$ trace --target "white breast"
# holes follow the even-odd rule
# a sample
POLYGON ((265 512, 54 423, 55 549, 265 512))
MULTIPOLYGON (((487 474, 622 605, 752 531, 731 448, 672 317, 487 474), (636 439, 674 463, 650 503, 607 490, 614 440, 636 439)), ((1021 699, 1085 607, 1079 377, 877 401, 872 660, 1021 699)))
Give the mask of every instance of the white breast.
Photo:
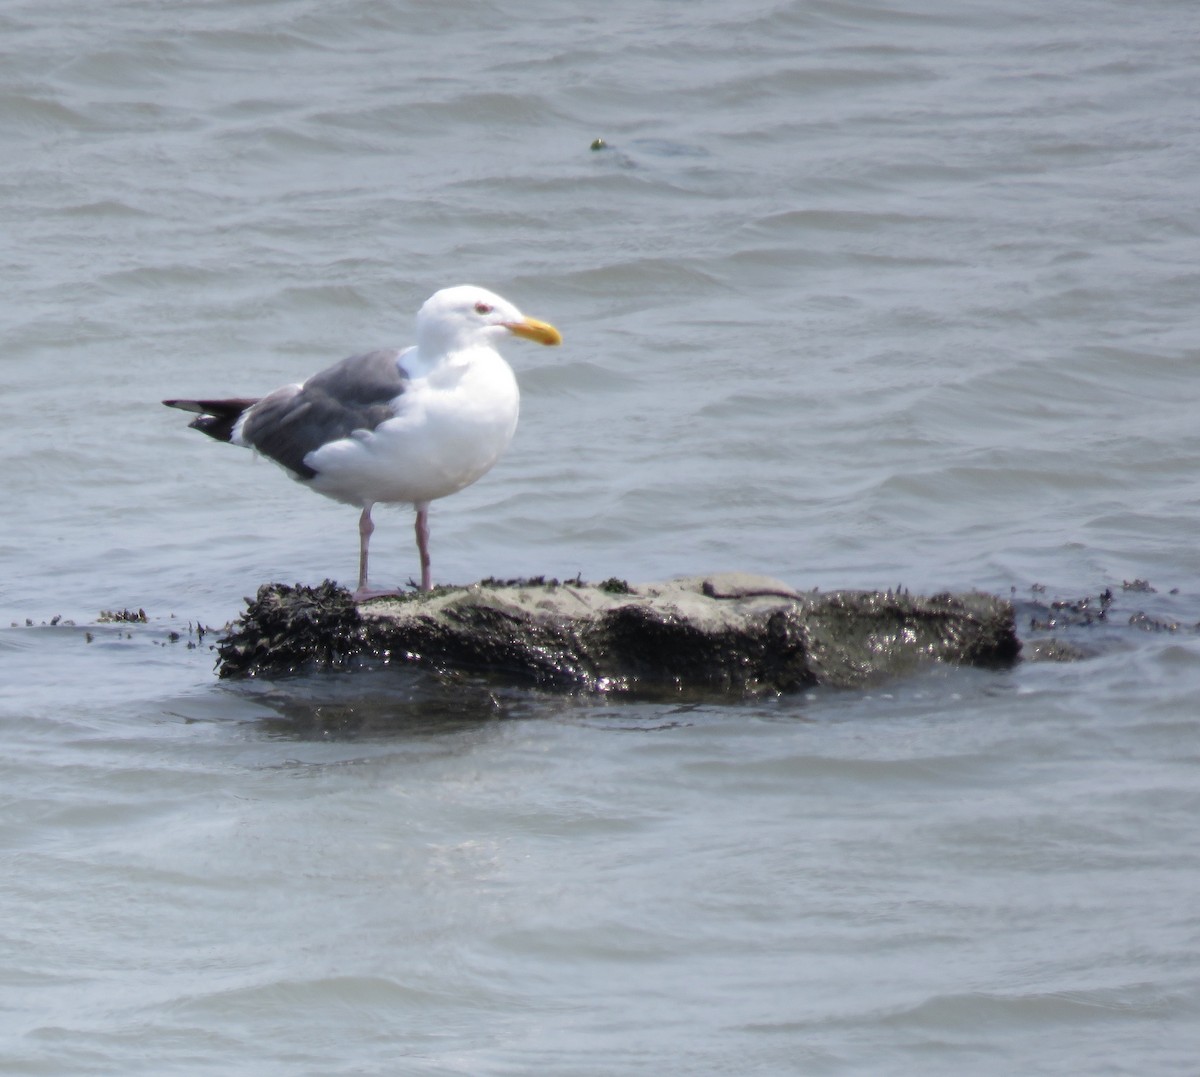
POLYGON ((304 461, 318 473, 309 483, 319 493, 356 506, 371 502, 423 503, 447 496, 476 481, 492 467, 507 448, 517 427, 520 394, 511 368, 493 349, 484 348, 458 354, 423 377, 414 378, 394 403, 397 415, 371 431, 361 431, 309 453, 304 461))

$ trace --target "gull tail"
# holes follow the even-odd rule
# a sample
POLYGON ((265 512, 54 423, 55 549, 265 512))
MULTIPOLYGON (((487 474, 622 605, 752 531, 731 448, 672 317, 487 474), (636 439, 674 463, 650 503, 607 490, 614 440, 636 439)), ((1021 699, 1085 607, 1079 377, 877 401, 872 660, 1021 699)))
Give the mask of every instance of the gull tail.
POLYGON ((189 428, 194 428, 219 441, 230 442, 235 427, 244 412, 258 403, 258 398, 231 398, 218 400, 195 400, 183 399, 163 400, 164 405, 195 413, 200 416, 189 423, 189 428))

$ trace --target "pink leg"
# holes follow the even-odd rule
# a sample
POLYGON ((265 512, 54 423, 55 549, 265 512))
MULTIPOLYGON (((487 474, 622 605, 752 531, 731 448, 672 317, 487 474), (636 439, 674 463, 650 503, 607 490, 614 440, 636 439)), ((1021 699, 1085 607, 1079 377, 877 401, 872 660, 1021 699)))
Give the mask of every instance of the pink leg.
POLYGON ((428 548, 429 535, 428 517, 428 502, 416 504, 415 532, 421 567, 421 591, 432 591, 431 561, 428 548))
POLYGON ((368 562, 369 542, 374 530, 374 526, 371 516, 372 503, 368 502, 364 507, 360 516, 359 526, 360 542, 360 551, 358 591, 364 594, 368 589, 368 562))

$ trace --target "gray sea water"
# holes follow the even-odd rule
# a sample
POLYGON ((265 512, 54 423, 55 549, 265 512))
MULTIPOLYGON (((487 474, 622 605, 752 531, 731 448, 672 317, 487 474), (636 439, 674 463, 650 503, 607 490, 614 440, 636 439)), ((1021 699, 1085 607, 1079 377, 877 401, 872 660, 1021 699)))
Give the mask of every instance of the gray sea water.
MULTIPOLYGON (((0 624, 0 1072, 8 1074, 923 1074, 1187 1074, 1200 1072, 1200 548, 1200 270, 1200 11, 1192 0, 613 0, 605 4, 464 0, 7 0, 0 8, 0 624), (273 465, 200 437, 157 402, 167 396, 262 393, 359 349, 408 344, 413 311, 434 289, 463 281, 489 286, 564 331, 563 349, 510 348, 523 390, 522 426, 500 467, 433 511, 434 576, 443 583, 528 574, 645 580, 731 568, 766 573, 800 587, 964 589, 1070 599, 1114 588, 1114 626, 1143 608, 1177 630, 1119 631, 1099 658, 994 671, 941 670, 864 693, 823 692, 733 706, 623 704, 458 685, 402 672, 233 684, 214 678, 211 635, 263 581, 354 580, 355 513, 292 485, 273 465), (98 623, 100 610, 146 610, 147 624, 98 623)), ((380 583, 415 573, 409 513, 379 511, 372 566, 380 583)))

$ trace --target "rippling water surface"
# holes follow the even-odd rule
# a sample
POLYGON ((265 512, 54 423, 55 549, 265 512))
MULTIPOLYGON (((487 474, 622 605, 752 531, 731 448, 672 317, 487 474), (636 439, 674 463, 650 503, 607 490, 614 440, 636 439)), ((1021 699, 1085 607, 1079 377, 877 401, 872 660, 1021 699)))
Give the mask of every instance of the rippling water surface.
MULTIPOLYGON (((1198 203, 1200 24, 1189 0, 968 3, 921 1, 482 3, 11 0, 0 12, 0 386, 3 394, 0 630, 0 1069, 7 1073, 834 1074, 1188 1073, 1200 1051, 1199 665, 1198 203), (563 349, 510 348, 523 388, 523 421, 510 455, 478 485, 434 507, 433 570, 442 582, 522 574, 649 579, 728 568, 769 573, 799 587, 971 588, 1069 598, 1115 588, 1115 624, 1142 608, 1176 630, 1121 631, 1098 658, 995 672, 939 671, 867 693, 823 693, 737 706, 611 705, 389 673, 244 685, 217 683, 198 624, 223 624, 260 582, 354 578, 354 513, 292 485, 271 465, 198 437, 157 402, 168 395, 257 394, 360 349, 408 343, 413 311, 438 286, 486 284, 564 330, 563 349), (97 623, 100 610, 145 609, 148 623, 97 623)), ((408 512, 379 512, 375 566, 399 583, 415 571, 408 512)))

